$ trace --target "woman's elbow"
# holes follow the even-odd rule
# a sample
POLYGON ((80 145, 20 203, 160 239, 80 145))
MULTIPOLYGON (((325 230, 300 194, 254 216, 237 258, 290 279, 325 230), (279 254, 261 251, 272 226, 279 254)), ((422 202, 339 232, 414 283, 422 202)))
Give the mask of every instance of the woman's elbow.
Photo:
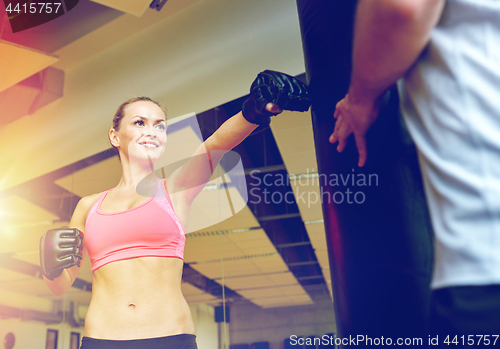
POLYGON ((59 296, 63 294, 67 291, 68 291, 71 286, 71 281, 68 274, 66 270, 64 270, 62 275, 58 277, 53 280, 50 280, 43 276, 43 279, 49 289, 54 295, 59 296))
POLYGON ((59 296, 63 295, 63 294, 69 289, 61 285, 56 285, 47 283, 47 285, 50 290, 54 295, 59 296))

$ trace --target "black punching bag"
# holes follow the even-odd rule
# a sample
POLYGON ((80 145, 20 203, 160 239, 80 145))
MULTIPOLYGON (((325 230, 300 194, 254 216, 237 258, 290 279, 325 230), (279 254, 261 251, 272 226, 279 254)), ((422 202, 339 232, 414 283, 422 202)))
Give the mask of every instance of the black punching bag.
POLYGON ((314 98, 312 109, 313 126, 332 279, 338 337, 360 336, 358 346, 372 347, 380 344, 381 336, 394 342, 400 337, 422 337, 422 345, 427 343, 426 322, 430 292, 429 288, 432 265, 432 235, 415 148, 406 130, 399 112, 397 90, 391 90, 385 96, 379 118, 367 134, 368 160, 364 168, 357 167, 358 155, 352 136, 344 153, 337 153, 336 146, 327 141, 335 126, 333 114, 337 102, 345 96, 349 84, 356 1, 322 0, 297 0, 308 82, 314 98))

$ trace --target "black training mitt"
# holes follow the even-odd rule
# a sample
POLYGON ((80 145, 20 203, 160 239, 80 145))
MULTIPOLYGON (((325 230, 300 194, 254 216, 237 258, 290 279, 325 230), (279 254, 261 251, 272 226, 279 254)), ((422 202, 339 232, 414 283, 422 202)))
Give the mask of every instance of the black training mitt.
POLYGON ((303 112, 308 110, 312 102, 308 89, 306 84, 289 75, 276 71, 266 70, 258 74, 251 86, 249 98, 243 103, 242 110, 243 115, 248 122, 260 125, 270 123, 272 117, 278 113, 271 113, 265 109, 266 105, 270 102, 279 106, 281 110, 299 111, 303 112))

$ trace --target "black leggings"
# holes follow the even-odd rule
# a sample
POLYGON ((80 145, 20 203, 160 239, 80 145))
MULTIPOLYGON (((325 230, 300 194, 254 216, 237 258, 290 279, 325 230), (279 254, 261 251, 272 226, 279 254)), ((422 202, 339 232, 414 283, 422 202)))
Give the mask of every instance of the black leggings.
POLYGON ((88 337, 83 337, 80 349, 197 349, 196 336, 192 334, 181 334, 163 337, 129 340, 118 340, 96 339, 88 337))

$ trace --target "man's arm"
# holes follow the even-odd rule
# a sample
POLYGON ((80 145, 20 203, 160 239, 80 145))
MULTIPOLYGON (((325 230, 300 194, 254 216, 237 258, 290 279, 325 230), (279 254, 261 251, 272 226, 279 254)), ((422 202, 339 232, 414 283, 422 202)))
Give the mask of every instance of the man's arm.
POLYGON ((416 60, 429 41, 430 33, 439 20, 445 0, 360 0, 357 10, 355 25, 355 36, 353 52, 353 68, 349 93, 354 99, 375 99, 406 72, 416 60))
POLYGON ((431 31, 437 23, 441 15, 445 0, 359 0, 356 14, 353 51, 353 68, 348 93, 344 99, 338 103, 334 116, 338 119, 335 130, 330 138, 330 142, 339 142, 338 150, 343 151, 349 134, 354 133, 360 157, 359 165, 363 166, 366 160, 366 146, 364 138, 367 131, 378 115, 378 98, 386 89, 397 81, 414 64, 421 52, 428 43, 431 31))

